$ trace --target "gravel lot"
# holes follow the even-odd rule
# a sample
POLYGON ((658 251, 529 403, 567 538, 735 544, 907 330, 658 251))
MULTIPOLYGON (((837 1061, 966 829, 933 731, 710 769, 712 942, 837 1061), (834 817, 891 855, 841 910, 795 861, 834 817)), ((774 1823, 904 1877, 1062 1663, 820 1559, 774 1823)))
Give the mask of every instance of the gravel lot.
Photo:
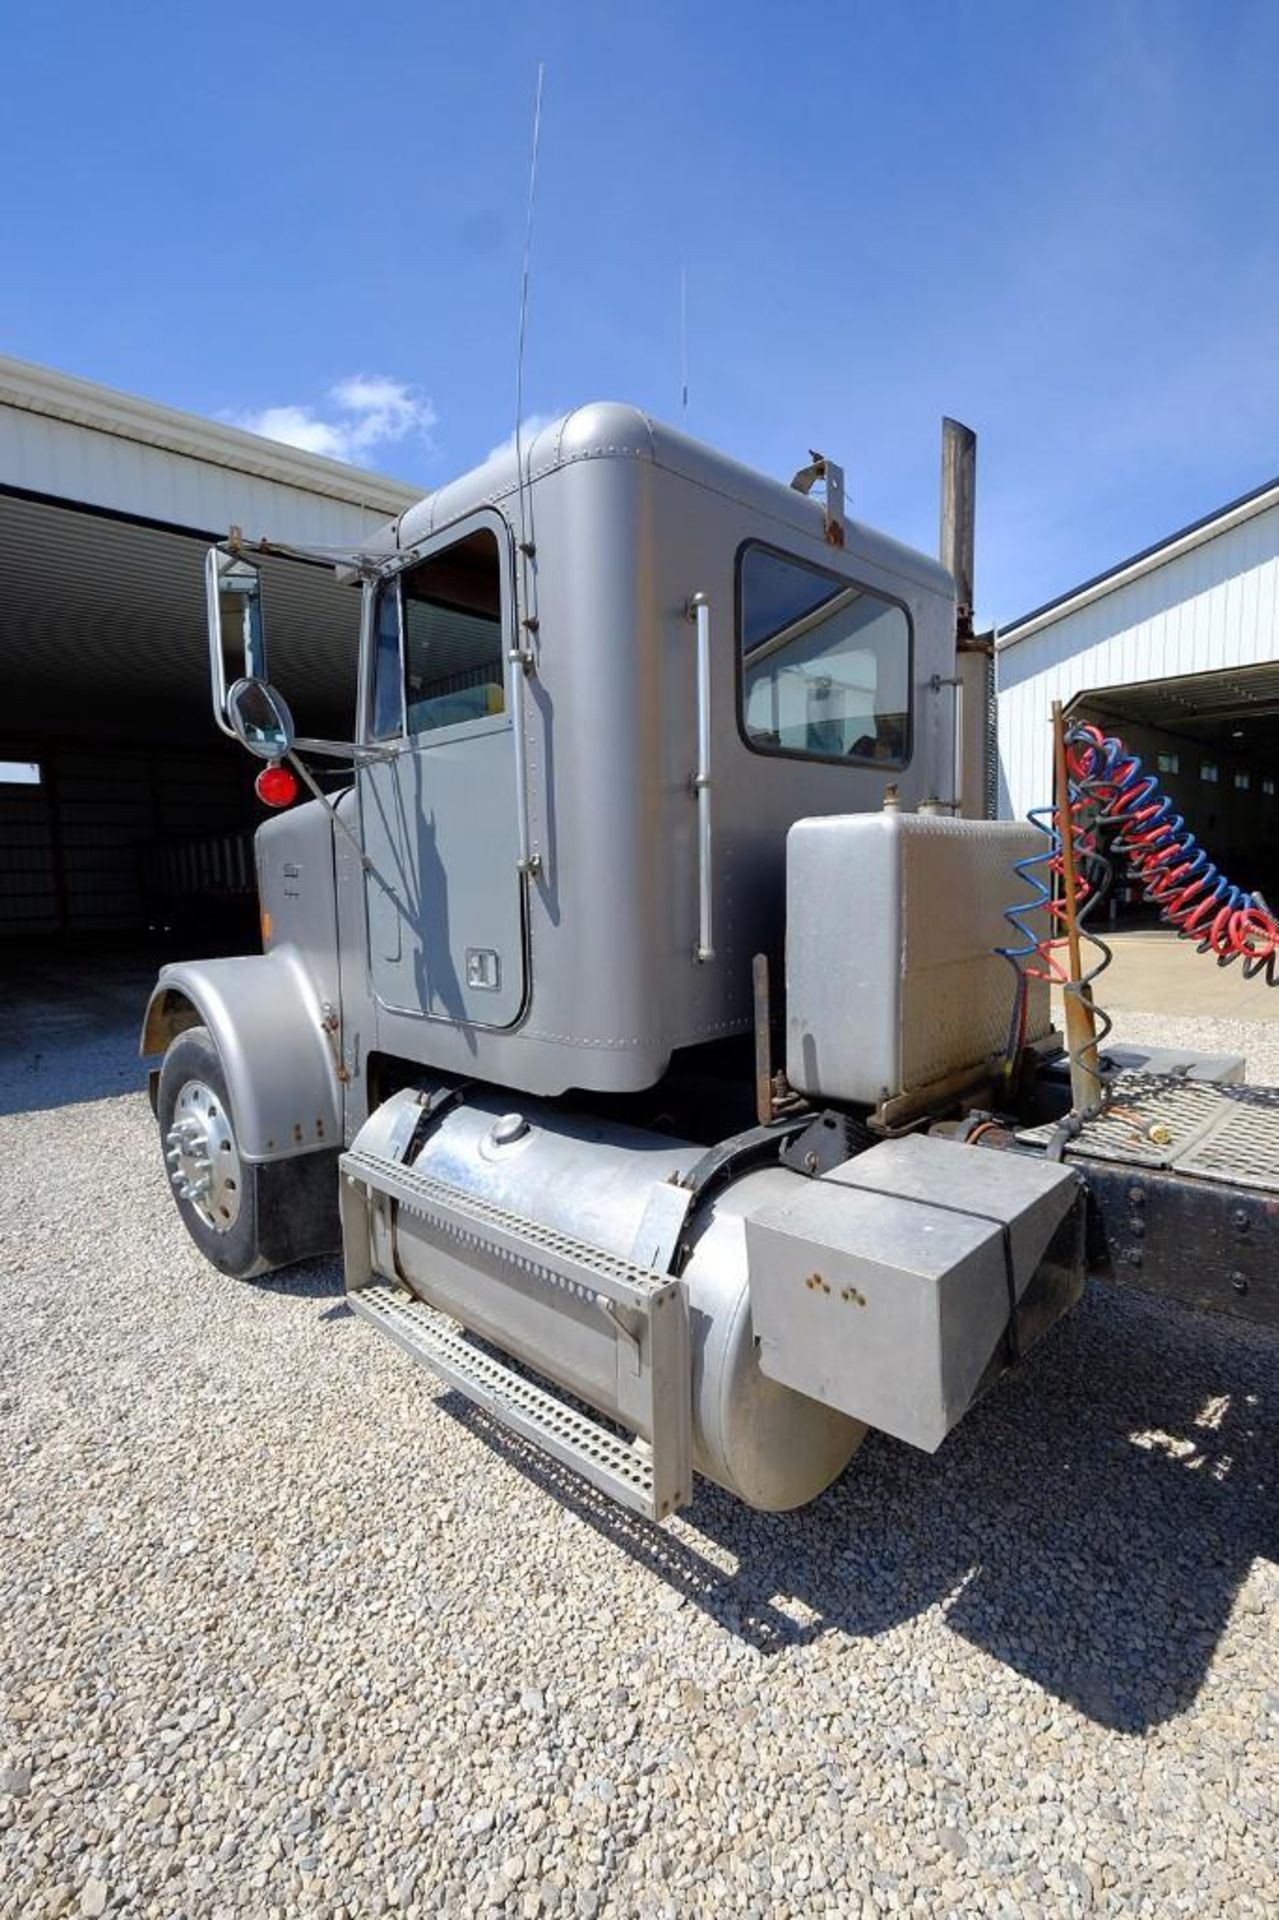
MULTIPOLYGON (((756 1517, 709 1487, 668 1530, 631 1520, 509 1442, 349 1317, 333 1261, 248 1287, 222 1280, 197 1260, 172 1209, 132 1046, 143 979, 118 969, 68 1007, 52 978, 0 1023, 0 1426, 5 1493, 0 1544, 0 1914, 678 1914, 1272 1914, 1279 1905, 1276 1416, 1279 1346, 1274 1337, 1101 1289, 931 1459, 874 1435, 840 1484, 798 1516, 756 1517)), ((1181 1027, 1126 1015, 1120 1037, 1252 1049, 1255 1077, 1279 1079, 1279 1025, 1181 1027)))

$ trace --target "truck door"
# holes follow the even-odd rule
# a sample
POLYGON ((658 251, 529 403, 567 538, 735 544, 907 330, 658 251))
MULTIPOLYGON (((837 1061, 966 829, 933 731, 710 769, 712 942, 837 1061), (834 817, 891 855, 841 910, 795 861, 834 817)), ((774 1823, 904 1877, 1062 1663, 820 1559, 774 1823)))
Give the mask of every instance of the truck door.
POLYGON ((525 974, 514 744, 505 663, 513 621, 509 535, 498 515, 483 513, 455 526, 405 568, 380 583, 374 605, 365 738, 373 751, 362 755, 358 780, 364 849, 370 974, 375 997, 389 1009, 420 1016, 499 1028, 514 1023, 524 1002, 525 974))

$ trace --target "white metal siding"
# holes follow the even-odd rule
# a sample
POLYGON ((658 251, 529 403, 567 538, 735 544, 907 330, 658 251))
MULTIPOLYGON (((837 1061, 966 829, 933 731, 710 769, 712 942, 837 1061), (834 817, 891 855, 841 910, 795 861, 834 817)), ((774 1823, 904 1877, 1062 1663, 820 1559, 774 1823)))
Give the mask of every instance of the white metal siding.
POLYGON ((277 539, 305 544, 350 545, 418 500, 418 490, 378 474, 0 354, 0 481, 77 503, 99 506, 205 532, 240 525, 246 533, 273 532, 277 539))
POLYGON ((269 536, 289 543, 342 546, 356 544, 386 521, 388 514, 147 444, 60 421, 35 412, 0 404, 0 476, 7 484, 66 501, 102 507, 177 526, 219 533, 236 524, 250 537, 269 536))
POLYGON ((1048 720, 1052 702, 1099 689, 1279 660, 1279 508, 1278 504, 1237 523, 1163 563, 1000 649, 997 660, 1001 814, 1019 816, 1051 798, 1051 748, 1048 720))

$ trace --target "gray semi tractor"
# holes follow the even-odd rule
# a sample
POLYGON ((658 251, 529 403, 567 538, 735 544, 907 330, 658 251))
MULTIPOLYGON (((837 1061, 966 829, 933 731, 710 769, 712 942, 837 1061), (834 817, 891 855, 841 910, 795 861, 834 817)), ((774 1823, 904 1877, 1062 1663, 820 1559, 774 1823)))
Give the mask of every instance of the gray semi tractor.
MULTIPOLYGON (((285 807, 256 836, 263 952, 164 967, 147 1010, 142 1050, 165 1055, 151 1082, 172 1188, 186 1228, 216 1268, 243 1281, 340 1243, 352 1310, 510 1428, 628 1505, 660 1520, 690 1500, 695 1473, 768 1510, 807 1502, 844 1469, 871 1426, 929 1451, 1080 1294, 1089 1270, 1271 1318, 1279 1185, 1279 1114, 1229 1064, 1106 1054, 1104 1103, 1073 1113, 1070 1065, 1051 1027, 1043 973, 1009 965, 1006 910, 1026 893, 1018 869, 1041 843, 1034 827, 985 819, 987 654, 971 636, 963 536, 969 491, 951 489, 952 570, 854 521, 836 467, 818 457, 789 486, 763 477, 622 405, 589 405, 436 492, 339 563, 363 605, 354 738, 302 741, 269 673, 259 551, 233 536, 207 558, 214 718, 265 763, 259 791, 285 807)), ((947 472, 971 475, 970 447, 952 430, 947 472)))

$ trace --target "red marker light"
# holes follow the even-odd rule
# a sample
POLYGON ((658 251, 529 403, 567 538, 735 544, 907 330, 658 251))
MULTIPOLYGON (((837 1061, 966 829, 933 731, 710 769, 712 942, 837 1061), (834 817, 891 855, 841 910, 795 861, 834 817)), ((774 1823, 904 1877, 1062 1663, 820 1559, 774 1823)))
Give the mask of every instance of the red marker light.
POLYGON ((263 768, 255 780, 255 791, 259 799, 266 805, 273 808, 287 807, 296 799, 298 792, 298 782, 293 772, 284 765, 273 763, 263 768))

